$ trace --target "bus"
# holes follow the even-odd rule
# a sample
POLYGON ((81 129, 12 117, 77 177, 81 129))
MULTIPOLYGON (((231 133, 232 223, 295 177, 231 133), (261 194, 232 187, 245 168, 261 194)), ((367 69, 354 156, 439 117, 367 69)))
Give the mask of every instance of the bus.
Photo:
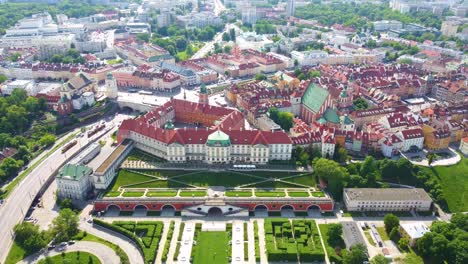
POLYGON ((144 90, 137 92, 142 95, 151 95, 154 93, 149 91, 142 91, 144 90))

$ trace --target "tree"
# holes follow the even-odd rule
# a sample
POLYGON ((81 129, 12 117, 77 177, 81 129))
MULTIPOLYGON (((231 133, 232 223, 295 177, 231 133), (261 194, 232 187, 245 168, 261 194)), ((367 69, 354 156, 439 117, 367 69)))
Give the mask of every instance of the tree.
POLYGON ((376 161, 375 160, 372 156, 367 156, 361 165, 360 171, 360 175, 365 178, 372 174, 378 170, 376 161))
POLYGON ((410 242, 408 238, 406 237, 401 238, 398 242, 398 245, 401 250, 408 250, 409 248, 409 242, 410 242))
POLYGON ((296 58, 294 61, 294 65, 296 68, 299 64, 298 60, 296 58))
POLYGON ((432 152, 427 155, 428 165, 431 166, 431 165, 434 161, 436 157, 435 153, 432 152))
POLYGON ((384 255, 380 254, 379 254, 375 256, 371 259, 370 263, 373 264, 390 264, 390 262, 387 258, 386 259, 384 255))
POLYGON ((329 244, 333 247, 335 247, 339 245, 342 239, 342 225, 340 224, 329 224, 328 229, 328 240, 329 244))
POLYGON ((279 110, 277 108, 273 107, 269 109, 268 112, 269 116, 272 120, 276 122, 275 120, 278 120, 279 112, 279 110))
POLYGON ((336 145, 333 159, 338 162, 340 163, 344 163, 346 162, 348 157, 348 153, 346 149, 345 148, 338 145, 336 145))
POLYGON ((67 208, 60 211, 59 215, 53 220, 52 225, 52 232, 56 237, 56 241, 59 242, 68 241, 72 237, 78 233, 78 221, 79 219, 77 214, 70 209, 67 208))
POLYGON ((399 241, 400 236, 399 232, 398 227, 394 227, 394 229, 393 227, 389 234, 389 237, 392 241, 397 242, 399 241))
POLYGON ((279 124, 282 129, 286 131, 289 131, 293 125, 293 122, 294 116, 292 113, 288 112, 279 112, 278 116, 278 120, 276 121, 275 122, 279 124))
POLYGON ((362 244, 356 244, 358 245, 353 245, 343 259, 343 263, 346 264, 361 264, 367 260, 367 252, 366 247, 362 244))
POLYGON ((236 36, 235 29, 233 28, 231 28, 229 32, 230 36, 230 40, 234 41, 236 40, 236 36))
POLYGON ((367 101, 361 97, 357 97, 353 102, 353 106, 355 110, 364 110, 368 108, 369 106, 367 101))
POLYGON ((15 233, 15 241, 21 245, 28 253, 32 253, 37 251, 47 245, 44 232, 39 231, 39 227, 29 222, 25 222, 16 225, 14 229, 15 233))
POLYGON ((309 78, 317 78, 321 76, 321 75, 320 71, 313 70, 315 71, 310 71, 309 74, 309 78))
POLYGON ((468 216, 467 214, 459 213, 455 213, 457 214, 453 214, 450 220, 455 226, 463 230, 468 232, 468 216))
POLYGON ((40 145, 44 147, 46 147, 50 146, 54 144, 56 140, 56 137, 53 135, 48 133, 41 137, 41 138, 38 143, 40 145))
POLYGON ((224 32, 222 36, 222 40, 228 42, 226 41, 230 41, 230 35, 226 32, 224 32))
POLYGON ((384 223, 387 234, 391 232, 393 228, 398 228, 399 226, 399 218, 393 214, 389 213, 391 214, 386 214, 384 217, 384 223))
POLYGON ((3 83, 9 79, 5 76, 6 75, 1 74, 0 75, 0 84, 3 83))
POLYGON ((255 76, 255 80, 260 81, 265 80, 267 79, 266 75, 259 73, 258 72, 255 76))
POLYGON ((319 158, 313 161, 313 167, 315 176, 327 182, 328 183, 327 188, 333 195, 336 199, 340 199, 342 192, 344 184, 344 179, 350 175, 347 170, 335 161, 329 160, 325 158, 319 158))
POLYGON ((136 36, 137 40, 141 41, 142 42, 148 43, 150 40, 150 34, 148 33, 138 33, 136 36))

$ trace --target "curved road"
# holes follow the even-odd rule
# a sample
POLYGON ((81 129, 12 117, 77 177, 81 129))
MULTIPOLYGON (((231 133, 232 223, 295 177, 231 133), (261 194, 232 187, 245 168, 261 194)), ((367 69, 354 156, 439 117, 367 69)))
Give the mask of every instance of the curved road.
MULTIPOLYGON (((80 241, 75 244, 68 246, 64 252, 68 253, 69 252, 74 252, 78 251, 85 252, 95 255, 99 259, 102 264, 120 264, 120 258, 116 254, 113 249, 112 249, 107 246, 100 243, 94 242, 84 241, 80 241)), ((17 263, 18 264, 26 264, 37 263, 38 261, 47 257, 52 257, 61 254, 62 252, 55 250, 46 252, 45 254, 35 254, 28 257, 17 263)))
POLYGON ((79 228, 87 233, 91 234, 108 241, 121 247, 122 249, 127 255, 131 264, 143 264, 144 260, 142 255, 137 246, 130 239, 125 236, 102 227, 88 223, 85 220, 89 215, 90 210, 93 208, 91 204, 82 210, 80 217, 80 224, 79 228))

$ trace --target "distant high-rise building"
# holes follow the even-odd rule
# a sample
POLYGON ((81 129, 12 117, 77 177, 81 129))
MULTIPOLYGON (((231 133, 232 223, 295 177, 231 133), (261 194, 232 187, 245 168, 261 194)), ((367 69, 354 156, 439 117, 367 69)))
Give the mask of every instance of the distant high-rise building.
POLYGON ((287 17, 294 16, 295 10, 295 0, 288 0, 287 2, 286 11, 286 15, 287 17))

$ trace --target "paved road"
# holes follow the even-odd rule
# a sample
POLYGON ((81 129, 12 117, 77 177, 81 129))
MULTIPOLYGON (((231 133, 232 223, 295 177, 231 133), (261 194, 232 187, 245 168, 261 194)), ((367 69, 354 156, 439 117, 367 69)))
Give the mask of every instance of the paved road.
MULTIPOLYGON (((114 250, 103 244, 95 242, 85 241, 80 241, 75 244, 68 246, 64 252, 74 252, 78 251, 90 253, 94 255, 99 259, 102 264, 120 264, 120 259, 114 251, 114 250)), ((38 261, 47 257, 52 257, 60 254, 63 252, 55 250, 45 252, 47 253, 43 254, 38 253, 30 256, 19 262, 16 264, 24 264, 37 263, 38 261)))
MULTIPOLYGON (((85 145, 91 141, 97 140, 97 139, 104 134, 101 132, 89 139, 86 136, 77 138, 78 144, 73 147, 64 154, 61 153, 61 148, 58 149, 36 167, 28 176, 23 179, 6 200, 4 205, 0 209, 0 237, 2 238, 0 241, 0 263, 4 263, 13 241, 13 229, 16 224, 21 222, 28 210, 34 198, 38 193, 42 185, 49 180, 49 178, 53 176, 54 171, 61 167, 64 162, 74 154, 79 152, 85 145)), ((111 123, 124 118, 122 115, 116 115, 114 120, 109 120, 107 126, 111 126, 111 123)), ((111 134, 116 128, 113 129, 105 134, 111 134)), ((78 131, 77 129, 69 133, 70 134, 78 131)))
POLYGON ((85 231, 90 234, 94 235, 108 241, 121 247, 122 249, 128 256, 131 264, 144 264, 143 256, 136 246, 130 239, 125 236, 104 228, 86 222, 85 220, 89 215, 90 210, 92 209, 92 204, 83 209, 80 218, 80 223, 79 228, 85 231))

